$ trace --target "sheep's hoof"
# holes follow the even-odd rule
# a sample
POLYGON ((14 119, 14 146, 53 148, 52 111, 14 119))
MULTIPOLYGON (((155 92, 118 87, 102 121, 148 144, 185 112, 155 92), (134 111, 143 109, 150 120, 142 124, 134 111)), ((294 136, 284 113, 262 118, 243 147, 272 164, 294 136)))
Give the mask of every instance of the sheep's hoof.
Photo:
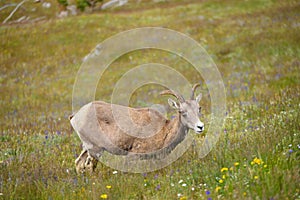
POLYGON ((76 170, 77 174, 81 174, 86 172, 87 170, 90 173, 94 172, 95 167, 96 168, 98 160, 89 155, 88 151, 87 150, 83 150, 80 155, 75 161, 76 170))
POLYGON ((87 170, 89 173, 93 173, 97 165, 97 161, 98 163, 97 159, 96 159, 89 155, 86 160, 85 165, 86 172, 87 170))
POLYGON ((78 158, 75 161, 75 165, 77 174, 79 174, 84 173, 85 169, 85 164, 88 154, 87 156, 87 151, 82 151, 78 158))

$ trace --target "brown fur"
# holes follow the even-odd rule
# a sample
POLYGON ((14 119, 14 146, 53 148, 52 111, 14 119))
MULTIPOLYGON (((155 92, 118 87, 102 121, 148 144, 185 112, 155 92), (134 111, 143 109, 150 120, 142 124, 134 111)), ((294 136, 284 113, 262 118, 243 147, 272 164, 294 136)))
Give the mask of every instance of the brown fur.
MULTIPOLYGON (((113 113, 111 108, 111 104, 99 101, 97 101, 92 104, 96 112, 97 119, 103 131, 110 141, 114 141, 115 145, 121 149, 125 150, 129 152, 139 153, 143 153, 152 152, 167 146, 175 139, 179 125, 179 116, 170 121, 156 111, 148 108, 143 108, 139 109, 133 108, 125 108, 129 110, 130 116, 132 120, 137 125, 142 127, 148 125, 150 122, 150 113, 160 120, 164 125, 161 130, 154 135, 149 137, 143 138, 136 137, 129 135, 121 130, 115 122, 113 117, 113 113)), ((122 107, 124 106, 114 105, 118 107, 122 107)))
MULTIPOLYGON (((95 101, 85 105, 75 114, 69 116, 71 123, 83 143, 83 150, 79 157, 75 161, 77 173, 85 171, 85 169, 92 172, 95 167, 97 160, 103 151, 107 151, 115 155, 126 155, 132 153, 146 155, 145 158, 155 152, 165 151, 168 153, 174 149, 179 143, 183 141, 189 129, 193 129, 198 132, 202 132, 203 124, 199 119, 200 114, 198 104, 201 98, 201 94, 194 100, 192 93, 192 99, 185 101, 183 97, 170 90, 162 92, 162 94, 172 94, 180 101, 178 105, 174 100, 169 99, 169 104, 179 111, 176 117, 171 120, 166 119, 162 114, 155 110, 150 108, 132 108, 119 105, 110 104, 102 101, 95 101)), ((192 92, 198 86, 194 86, 192 92)))

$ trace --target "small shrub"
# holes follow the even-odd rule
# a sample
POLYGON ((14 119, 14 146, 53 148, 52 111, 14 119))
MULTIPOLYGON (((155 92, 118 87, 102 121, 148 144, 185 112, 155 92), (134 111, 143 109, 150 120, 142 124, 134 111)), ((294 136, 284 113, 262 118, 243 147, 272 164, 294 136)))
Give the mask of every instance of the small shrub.
POLYGON ((86 0, 78 0, 76 1, 77 7, 78 9, 83 12, 88 5, 89 7, 88 1, 86 0))
POLYGON ((57 0, 59 4, 63 6, 64 8, 68 6, 68 1, 66 0, 57 0))
POLYGON ((77 7, 79 10, 83 12, 84 11, 86 7, 91 7, 89 8, 94 9, 96 5, 98 2, 102 2, 104 0, 77 0, 76 3, 77 3, 77 7))

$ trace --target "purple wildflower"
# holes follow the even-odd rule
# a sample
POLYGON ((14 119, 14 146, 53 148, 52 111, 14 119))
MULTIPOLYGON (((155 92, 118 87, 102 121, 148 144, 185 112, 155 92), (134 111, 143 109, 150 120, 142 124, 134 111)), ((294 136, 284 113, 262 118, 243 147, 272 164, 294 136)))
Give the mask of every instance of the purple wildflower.
POLYGON ((172 176, 174 174, 174 170, 171 170, 170 172, 170 176, 172 176))
POLYGON ((76 185, 78 184, 78 182, 77 178, 74 178, 73 180, 73 184, 76 185))
POLYGON ((161 187, 160 184, 158 184, 155 189, 158 190, 160 190, 161 187))
POLYGON ((205 195, 210 195, 210 191, 208 190, 207 189, 205 193, 207 194, 205 195))

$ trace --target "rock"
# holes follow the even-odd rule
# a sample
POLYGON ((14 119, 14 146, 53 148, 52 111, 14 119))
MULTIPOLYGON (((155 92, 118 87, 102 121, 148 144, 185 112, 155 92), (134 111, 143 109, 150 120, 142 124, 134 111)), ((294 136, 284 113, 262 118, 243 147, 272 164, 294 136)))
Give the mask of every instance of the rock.
POLYGON ((199 15, 198 18, 200 20, 204 20, 205 18, 205 16, 201 15, 199 15))
POLYGON ((68 11, 62 11, 56 16, 59 18, 64 18, 68 16, 68 11))
POLYGON ((51 7, 51 3, 49 2, 43 2, 42 5, 42 7, 46 8, 50 8, 51 7))
POLYGON ((128 1, 129 0, 112 0, 108 2, 103 4, 101 7, 102 10, 103 8, 103 10, 108 8, 121 6, 125 5, 128 1))
POLYGON ((77 15, 77 10, 75 5, 69 5, 71 6, 67 6, 67 9, 71 15, 77 15))

